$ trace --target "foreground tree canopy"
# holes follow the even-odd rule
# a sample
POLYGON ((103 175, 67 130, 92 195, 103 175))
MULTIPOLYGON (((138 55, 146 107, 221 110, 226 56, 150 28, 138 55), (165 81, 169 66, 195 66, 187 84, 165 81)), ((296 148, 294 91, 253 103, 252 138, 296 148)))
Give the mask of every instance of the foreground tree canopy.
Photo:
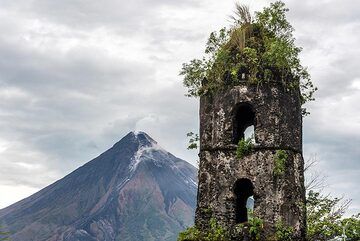
POLYGON ((351 217, 344 217, 344 214, 350 203, 349 199, 344 201, 339 198, 332 198, 328 196, 324 196, 317 192, 310 191, 307 196, 307 240, 312 241, 324 241, 339 238, 338 240, 342 240, 353 241, 360 240, 360 213, 351 217))
MULTIPOLYGON (((299 55, 301 48, 295 45, 295 39, 293 35, 293 28, 286 18, 286 13, 288 10, 283 2, 277 1, 260 12, 256 12, 254 17, 251 15, 248 7, 242 5, 236 4, 236 9, 235 16, 232 17, 234 24, 229 28, 222 28, 220 31, 211 33, 205 48, 205 56, 201 59, 193 59, 188 63, 184 63, 180 75, 184 76, 183 84, 188 88, 187 96, 193 97, 197 97, 225 87, 239 84, 239 82, 253 84, 263 84, 271 82, 282 82, 286 88, 300 88, 302 104, 313 99, 313 95, 316 90, 312 82, 309 74, 306 68, 301 65, 299 55)), ((306 114, 305 109, 303 114, 306 114)))

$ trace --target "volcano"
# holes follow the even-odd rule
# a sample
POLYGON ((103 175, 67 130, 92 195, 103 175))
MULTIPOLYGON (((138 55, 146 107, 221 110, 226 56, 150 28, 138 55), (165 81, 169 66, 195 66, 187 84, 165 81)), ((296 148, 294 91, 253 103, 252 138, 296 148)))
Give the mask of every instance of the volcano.
POLYGON ((11 234, 11 240, 16 241, 40 240, 53 241, 93 241, 98 240, 145 241, 175 241, 180 231, 193 224, 196 203, 197 181, 197 169, 187 162, 176 157, 159 146, 150 136, 143 132, 130 132, 111 148, 102 154, 66 176, 36 193, 0 211, 0 222, 11 234))

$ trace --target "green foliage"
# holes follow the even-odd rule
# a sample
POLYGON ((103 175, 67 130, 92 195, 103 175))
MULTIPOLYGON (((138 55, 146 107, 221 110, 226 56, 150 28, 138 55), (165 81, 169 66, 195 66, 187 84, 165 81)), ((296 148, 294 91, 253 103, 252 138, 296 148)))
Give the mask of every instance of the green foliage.
MULTIPOLYGON (((307 241, 327 241, 336 238, 342 238, 342 240, 352 241, 356 241, 360 240, 360 214, 347 218, 342 217, 350 202, 349 201, 341 202, 342 200, 338 198, 332 198, 328 196, 323 196, 316 192, 310 191, 307 196, 307 201, 306 205, 307 211, 307 241)), ((275 225, 275 234, 271 237, 263 237, 264 223, 262 219, 255 217, 253 213, 249 213, 249 218, 248 223, 240 224, 235 227, 238 233, 248 230, 250 236, 250 240, 289 241, 293 240, 294 228, 284 224, 282 220, 277 221, 275 225)), ((228 232, 218 224, 214 218, 211 218, 208 230, 200 230, 195 227, 192 227, 179 234, 178 241, 230 241, 230 236, 228 232)))
POLYGON ((343 228, 343 232, 347 238, 346 240, 352 240, 350 241, 360 240, 360 213, 356 214, 358 215, 353 215, 353 216, 349 218, 345 218, 341 220, 341 227, 343 228))
MULTIPOLYGON (((223 28, 218 32, 212 32, 209 37, 205 50, 205 56, 201 59, 196 59, 184 64, 180 73, 184 78, 183 83, 188 89, 187 95, 195 97, 210 93, 217 89, 223 88, 229 85, 237 85, 240 81, 252 84, 260 84, 272 81, 282 82, 289 89, 296 88, 301 90, 301 100, 302 104, 308 101, 314 100, 313 95, 317 89, 312 83, 307 69, 301 65, 299 55, 302 49, 295 45, 295 39, 293 35, 293 28, 286 18, 286 13, 288 10, 283 2, 277 1, 261 11, 255 13, 255 18, 253 19, 247 6, 236 4, 236 16, 232 17, 234 22, 230 29, 223 28)), ((303 114, 308 113, 303 108, 303 114)))
POLYGON ((199 145, 199 135, 192 132, 187 133, 187 135, 189 139, 188 147, 187 148, 188 150, 197 149, 199 145))
POLYGON ((208 215, 212 216, 213 212, 211 208, 205 208, 201 210, 203 211, 203 212, 208 215))
POLYGON ((360 214, 355 215, 349 218, 343 218, 344 213, 348 206, 350 202, 348 201, 342 202, 342 200, 338 198, 332 198, 328 196, 323 196, 316 192, 310 191, 307 197, 307 240, 312 241, 323 241, 332 239, 336 237, 341 237, 345 240, 355 241, 356 240, 360 240, 360 214))
POLYGON ((230 240, 229 235, 216 221, 213 217, 212 219, 211 217, 209 225, 209 229, 204 231, 201 231, 194 226, 187 229, 179 234, 178 241, 228 241, 230 240))
POLYGON ((248 222, 249 226, 249 233, 252 240, 261 240, 261 234, 264 228, 264 221, 261 219, 255 216, 254 215, 253 213, 249 213, 249 218, 248 222))
MULTIPOLYGON (((209 229, 204 231, 200 230, 194 226, 187 229, 179 234, 178 241, 230 241, 230 233, 227 231, 216 222, 215 218, 210 218, 209 229)), ((250 240, 253 241, 261 240, 261 235, 264 228, 264 224, 263 220, 254 216, 251 212, 248 223, 244 224, 239 224, 235 227, 240 233, 246 228, 249 230, 250 240)))
POLYGON ((236 152, 237 157, 240 159, 249 154, 251 151, 253 147, 252 140, 252 138, 247 138, 246 141, 243 137, 238 143, 237 149, 236 152))
POLYGON ((187 228, 185 231, 179 233, 179 235, 177 241, 197 241, 200 236, 201 236, 201 232, 195 226, 187 228))
POLYGON ((180 75, 184 75, 184 79, 183 82, 184 86, 188 88, 188 92, 187 96, 193 96, 202 95, 201 82, 205 77, 205 73, 207 70, 205 59, 202 60, 194 59, 188 63, 184 63, 181 70, 180 75))
POLYGON ((294 228, 292 227, 287 227, 281 220, 277 222, 275 226, 276 231, 275 234, 276 241, 292 241, 293 236, 294 232, 294 228))
POLYGON ((264 240, 264 221, 260 218, 255 216, 253 212, 254 211, 248 210, 248 222, 239 224, 238 223, 235 227, 235 233, 241 234, 239 233, 241 233, 246 236, 248 235, 249 240, 251 241, 264 240))
POLYGON ((274 162, 274 166, 273 175, 276 176, 280 176, 284 174, 285 172, 286 165, 286 161, 288 157, 288 156, 285 150, 277 150, 275 156, 274 162))
POLYGON ((229 238, 228 234, 223 227, 222 227, 216 222, 215 218, 211 218, 210 221, 210 229, 205 236, 205 240, 208 241, 224 241, 229 240, 229 238))

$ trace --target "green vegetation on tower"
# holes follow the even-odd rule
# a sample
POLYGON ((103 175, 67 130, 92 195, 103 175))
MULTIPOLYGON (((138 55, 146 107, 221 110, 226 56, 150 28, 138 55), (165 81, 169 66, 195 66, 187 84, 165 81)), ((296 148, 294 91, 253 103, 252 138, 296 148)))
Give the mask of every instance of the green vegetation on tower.
MULTIPOLYGON (((288 89, 300 89, 301 95, 301 103, 303 104, 308 101, 314 100, 313 95, 317 89, 313 84, 306 68, 301 65, 299 55, 302 49, 296 46, 293 34, 294 29, 285 17, 288 10, 283 2, 278 1, 263 9, 261 12, 256 12, 254 18, 250 13, 249 8, 240 4, 236 4, 236 15, 232 17, 233 21, 233 25, 229 28, 222 28, 220 31, 211 33, 206 45, 205 52, 205 56, 200 59, 193 59, 188 63, 184 63, 180 75, 184 76, 183 83, 188 89, 187 96, 196 97, 211 93, 216 90, 243 83, 260 85, 272 82, 277 82, 281 83, 288 89)), ((303 115, 308 113, 303 109, 303 115)))

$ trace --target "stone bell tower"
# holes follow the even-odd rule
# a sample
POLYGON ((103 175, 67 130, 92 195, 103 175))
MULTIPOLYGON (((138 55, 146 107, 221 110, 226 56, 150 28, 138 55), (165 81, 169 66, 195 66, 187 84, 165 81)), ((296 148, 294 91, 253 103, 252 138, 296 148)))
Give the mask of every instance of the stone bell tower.
POLYGON ((262 219, 264 224, 262 234, 266 237, 271 237, 276 231, 276 223, 281 222, 287 227, 293 227, 294 231, 293 240, 305 240, 305 199, 304 176, 304 163, 302 153, 302 120, 299 88, 287 89, 281 82, 269 82, 258 86, 245 83, 219 90, 214 93, 202 96, 200 100, 200 155, 198 197, 196 215, 196 226, 206 228, 209 222, 210 218, 214 218, 232 234, 234 240, 247 240, 245 231, 235 232, 237 224, 249 225, 248 221, 249 217, 247 205, 251 196, 254 200, 253 216, 262 219), (246 155, 239 158, 236 154, 237 145, 240 139, 244 138, 245 130, 253 125, 255 142, 251 151, 246 155), (274 170, 280 166, 281 171, 274 170), (284 154, 279 158, 279 153, 284 154))

